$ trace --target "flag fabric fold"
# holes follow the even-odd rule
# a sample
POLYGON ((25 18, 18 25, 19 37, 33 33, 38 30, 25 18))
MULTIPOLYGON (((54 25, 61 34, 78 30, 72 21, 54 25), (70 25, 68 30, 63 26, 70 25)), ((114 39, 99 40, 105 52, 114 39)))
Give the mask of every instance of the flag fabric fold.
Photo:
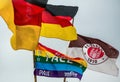
POLYGON ((49 48, 41 44, 38 44, 38 46, 36 50, 35 51, 34 59, 35 65, 35 69, 34 74, 39 76, 54 77, 67 77, 71 78, 69 77, 77 78, 81 79, 84 71, 85 71, 85 70, 87 66, 86 62, 81 58, 72 58, 61 53, 55 50, 49 48))
POLYGON ((15 16, 14 14, 15 18, 15 24, 18 25, 36 25, 40 26, 41 24, 41 14, 43 10, 44 12, 45 8, 43 7, 41 7, 30 3, 25 0, 12 0, 13 2, 14 12, 15 16))
POLYGON ((78 34, 78 39, 70 42, 69 46, 67 50, 67 53, 66 54, 73 57, 80 57, 85 59, 88 65, 88 69, 89 69, 100 72, 107 74, 113 75, 114 76, 118 76, 119 72, 119 70, 115 63, 117 63, 114 61, 118 58, 119 52, 119 51, 107 43, 99 39, 89 37, 83 36, 78 34))
POLYGON ((57 17, 65 18, 65 19, 69 20, 73 19, 76 14, 78 10, 78 7, 76 6, 67 6, 59 5, 55 5, 47 4, 45 9, 49 12, 54 16, 57 17), (56 11, 57 11, 57 12, 56 13, 56 11))
POLYGON ((25 25, 21 26, 17 26, 15 31, 16 33, 16 35, 14 34, 11 39, 11 44, 14 50, 15 49, 16 50, 21 49, 30 50, 34 50, 35 49, 37 45, 39 40, 40 28, 39 26, 31 25, 25 25))
POLYGON ((46 7, 48 0, 24 0, 26 1, 33 4, 44 8, 45 7, 46 7))

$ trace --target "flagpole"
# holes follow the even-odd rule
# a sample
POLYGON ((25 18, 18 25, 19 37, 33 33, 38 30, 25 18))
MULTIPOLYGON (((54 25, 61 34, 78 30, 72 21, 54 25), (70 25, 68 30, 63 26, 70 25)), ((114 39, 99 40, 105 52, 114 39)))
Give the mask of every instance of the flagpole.
POLYGON ((34 77, 34 82, 37 82, 37 78, 35 74, 34 77))
MULTIPOLYGON (((33 65, 35 70, 35 60, 34 56, 35 54, 35 50, 33 50, 33 65)), ((37 82, 37 77, 34 73, 34 82, 37 82)))
POLYGON ((66 76, 63 81, 64 82, 66 82, 66 76))
MULTIPOLYGON (((66 78, 65 76, 63 82, 66 82, 66 78)), ((74 24, 74 19, 73 17, 72 24, 74 24)))

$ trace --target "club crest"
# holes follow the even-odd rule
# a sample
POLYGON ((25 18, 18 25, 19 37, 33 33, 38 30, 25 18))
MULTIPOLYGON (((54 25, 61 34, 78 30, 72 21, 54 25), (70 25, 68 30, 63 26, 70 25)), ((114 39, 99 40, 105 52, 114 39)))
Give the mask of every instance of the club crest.
POLYGON ((84 56, 88 63, 94 65, 102 63, 108 59, 108 58, 105 53, 101 46, 100 46, 97 44, 85 44, 83 47, 84 56))

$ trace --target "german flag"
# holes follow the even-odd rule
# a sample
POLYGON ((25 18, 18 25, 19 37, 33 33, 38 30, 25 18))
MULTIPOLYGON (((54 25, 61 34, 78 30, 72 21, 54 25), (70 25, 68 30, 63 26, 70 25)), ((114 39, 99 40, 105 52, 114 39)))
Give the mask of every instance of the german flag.
POLYGON ((49 5, 47 4, 48 0, 3 0, 5 1, 1 1, 0 6, 0 15, 6 22, 8 26, 13 33, 12 39, 11 40, 11 44, 13 48, 13 49, 17 50, 18 49, 23 49, 34 50, 37 45, 38 41, 40 35, 43 36, 51 38, 58 38, 64 40, 73 40, 77 39, 76 31, 74 26, 72 25, 70 21, 75 15, 78 9, 78 7, 68 6, 62 6, 49 5), (42 27, 42 31, 41 29, 42 27), (41 30, 41 34, 40 32, 41 30), (53 32, 54 30, 54 34, 53 32), (64 12, 66 13, 63 13, 64 12))
POLYGON ((39 38, 40 33, 41 19, 41 14, 44 9, 45 11, 44 4, 48 3, 47 2, 47 0, 42 0, 39 2, 38 2, 39 0, 34 0, 35 3, 39 3, 39 7, 38 5, 34 5, 33 0, 12 0, 13 5, 14 9, 14 20, 16 27, 15 31, 14 29, 15 32, 12 37, 11 42, 13 49, 17 50, 19 49, 34 50, 36 48, 39 38))
POLYGON ((47 5, 46 8, 46 10, 42 12, 42 18, 41 31, 40 35, 45 37, 52 38, 58 38, 64 40, 68 40, 68 41, 72 40, 76 40, 77 38, 76 30, 74 26, 72 25, 70 21, 75 15, 77 13, 78 7, 71 6, 55 5, 47 5))

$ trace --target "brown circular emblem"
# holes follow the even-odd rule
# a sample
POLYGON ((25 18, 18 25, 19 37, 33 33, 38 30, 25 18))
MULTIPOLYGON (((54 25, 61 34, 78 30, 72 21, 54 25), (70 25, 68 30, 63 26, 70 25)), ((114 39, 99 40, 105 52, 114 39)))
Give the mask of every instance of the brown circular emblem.
POLYGON ((108 58, 105 53, 103 49, 97 44, 85 44, 83 47, 84 56, 87 61, 89 64, 93 64, 94 65, 99 64, 107 60, 108 58))

